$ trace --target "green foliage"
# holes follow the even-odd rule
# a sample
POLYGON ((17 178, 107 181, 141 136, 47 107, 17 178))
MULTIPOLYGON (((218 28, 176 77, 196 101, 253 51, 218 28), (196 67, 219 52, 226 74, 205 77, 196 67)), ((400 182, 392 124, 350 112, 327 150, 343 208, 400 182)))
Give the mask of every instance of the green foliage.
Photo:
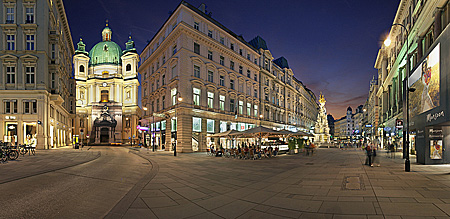
POLYGON ((294 150, 295 148, 295 139, 291 138, 290 140, 289 138, 288 144, 289 150, 294 150))

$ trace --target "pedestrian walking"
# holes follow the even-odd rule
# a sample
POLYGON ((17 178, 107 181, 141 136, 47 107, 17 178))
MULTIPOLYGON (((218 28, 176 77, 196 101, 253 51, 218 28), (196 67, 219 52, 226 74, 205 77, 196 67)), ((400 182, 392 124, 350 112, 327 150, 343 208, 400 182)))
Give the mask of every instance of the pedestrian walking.
POLYGON ((372 164, 372 150, 371 145, 367 145, 366 150, 366 160, 365 164, 371 166, 372 164))

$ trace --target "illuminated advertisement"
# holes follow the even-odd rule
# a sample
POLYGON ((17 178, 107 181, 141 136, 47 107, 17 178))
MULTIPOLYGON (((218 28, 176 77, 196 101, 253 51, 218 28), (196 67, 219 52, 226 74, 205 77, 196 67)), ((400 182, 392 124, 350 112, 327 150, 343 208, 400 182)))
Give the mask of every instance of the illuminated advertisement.
POLYGON ((442 140, 431 140, 430 143, 430 158, 433 159, 442 159, 442 140))
POLYGON ((415 116, 439 106, 440 102, 440 62, 439 64, 440 56, 440 44, 438 44, 413 73, 409 79, 409 87, 416 90, 414 92, 410 92, 409 97, 409 106, 411 118, 415 116))

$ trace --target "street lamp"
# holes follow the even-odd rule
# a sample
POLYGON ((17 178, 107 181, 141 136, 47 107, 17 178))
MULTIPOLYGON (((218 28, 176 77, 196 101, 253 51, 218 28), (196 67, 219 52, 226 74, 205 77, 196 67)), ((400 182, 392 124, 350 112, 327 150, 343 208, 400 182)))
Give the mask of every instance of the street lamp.
MULTIPOLYGON (((404 119, 406 114, 406 123, 404 124, 403 137, 403 146, 405 161, 405 172, 410 172, 410 167, 409 146, 409 92, 410 90, 408 89, 409 83, 410 60, 409 59, 409 40, 408 42, 409 34, 407 29, 403 24, 397 23, 395 23, 391 26, 399 26, 403 28, 406 32, 406 45, 407 43, 406 57, 407 61, 406 66, 406 77, 403 83, 403 87, 404 97, 406 100, 403 101, 403 108, 406 109, 406 112, 404 110, 404 119)), ((387 47, 390 45, 391 41, 389 37, 384 41, 385 46, 387 47)))
MULTIPOLYGON (((176 106, 175 107, 176 126, 176 138, 174 146, 174 156, 177 156, 177 150, 176 150, 178 138, 178 123, 177 112, 178 102, 176 106)), ((182 99, 183 100, 181 96, 180 92, 177 91, 176 96, 178 96, 177 100, 181 103, 182 99)))

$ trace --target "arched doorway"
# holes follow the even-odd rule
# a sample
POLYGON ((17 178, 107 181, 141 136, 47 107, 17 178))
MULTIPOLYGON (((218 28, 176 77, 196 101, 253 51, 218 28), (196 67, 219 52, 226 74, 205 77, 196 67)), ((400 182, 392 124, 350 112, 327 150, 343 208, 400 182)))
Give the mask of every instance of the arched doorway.
POLYGON ((100 130, 100 142, 103 143, 108 143, 109 141, 109 128, 105 127, 102 127, 100 130))

